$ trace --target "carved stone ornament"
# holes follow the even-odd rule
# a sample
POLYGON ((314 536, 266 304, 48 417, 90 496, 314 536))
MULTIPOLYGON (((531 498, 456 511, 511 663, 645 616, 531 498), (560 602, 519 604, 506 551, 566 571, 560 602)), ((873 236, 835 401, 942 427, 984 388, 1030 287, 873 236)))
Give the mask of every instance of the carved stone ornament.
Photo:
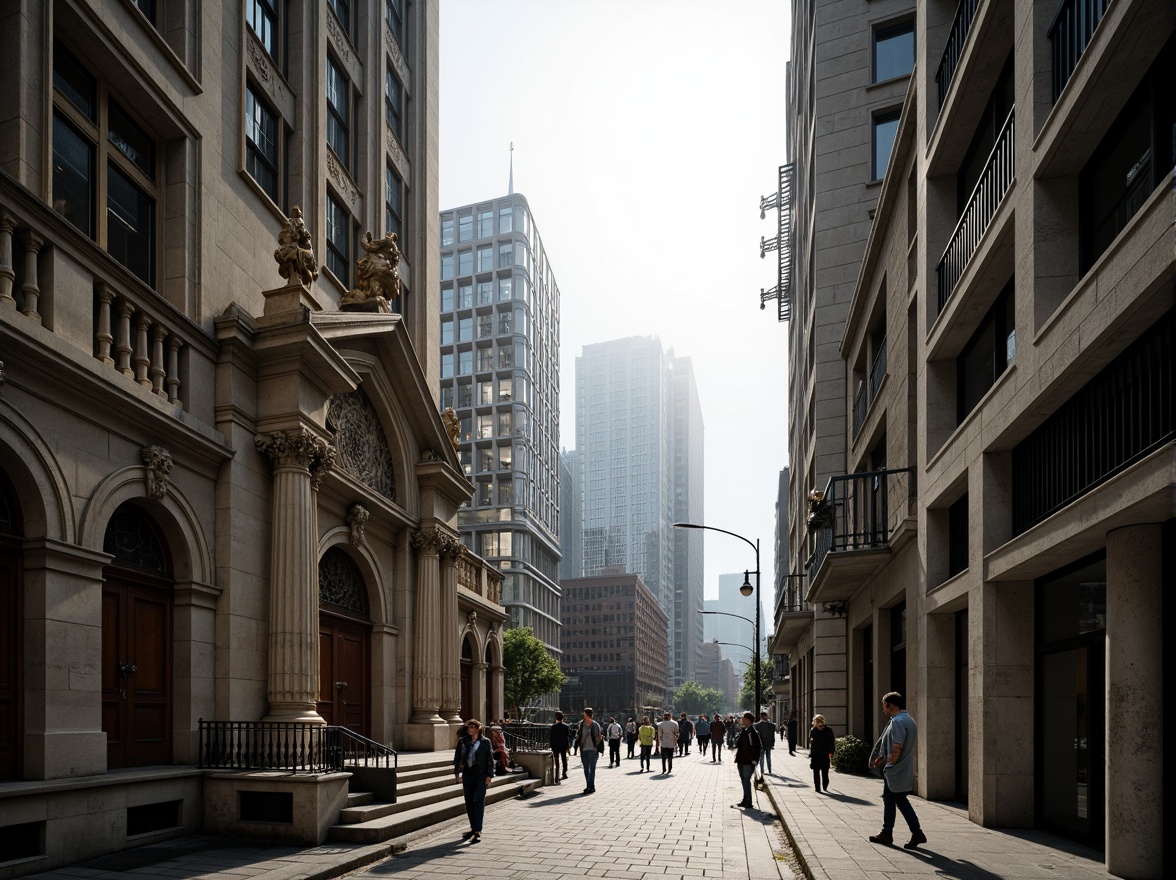
POLYGON ((464 551, 464 545, 455 537, 444 533, 441 538, 440 545, 438 551, 441 558, 447 562, 452 563, 461 557, 464 551))
POLYGON ((335 446, 338 450, 338 464, 345 471, 390 501, 396 501, 396 487, 392 457, 388 442, 376 412, 362 389, 351 392, 334 395, 329 402, 327 425, 334 433, 335 446))
POLYGON ((3 361, 0 361, 0 388, 2 388, 4 384, 3 361))
POLYGON ((420 556, 440 555, 443 550, 447 550, 450 542, 454 540, 452 536, 434 527, 427 527, 412 533, 411 544, 415 552, 420 556))
POLYGON ((302 212, 298 206, 294 206, 292 212, 278 238, 279 246, 274 253, 281 277, 290 282, 308 285, 318 277, 318 266, 313 250, 313 241, 302 218, 302 212))
POLYGON ((158 501, 162 500, 167 494, 169 487, 169 476, 173 466, 173 460, 169 451, 162 447, 154 445, 148 445, 141 448, 141 457, 146 469, 146 493, 149 498, 158 501))
POLYGON ((460 452, 460 435, 461 427, 460 420, 456 414, 455 409, 451 406, 445 409, 441 414, 443 422, 451 444, 455 452, 460 452))
POLYGON ((374 311, 385 313, 392 313, 390 302, 398 296, 401 290, 399 271, 401 252, 398 245, 398 234, 390 232, 380 239, 373 239, 370 230, 359 241, 366 254, 356 262, 356 287, 343 296, 340 301, 340 309, 346 311, 374 311))
POLYGON ((467 624, 472 627, 476 624, 477 618, 477 612, 474 610, 470 610, 467 615, 467 624))
POLYGON ((370 512, 360 504, 356 502, 349 510, 346 520, 350 528, 350 543, 354 546, 359 546, 364 543, 365 535, 365 527, 370 517, 370 512))
POLYGON ((304 428, 259 435, 255 436, 255 445, 258 452, 268 457, 275 466, 301 466, 308 470, 312 479, 312 488, 316 490, 320 487, 322 480, 334 464, 337 452, 335 448, 304 428))
POLYGON ((355 561, 344 551, 337 547, 331 547, 325 552, 318 565, 319 593, 320 602, 341 608, 366 618, 369 614, 366 584, 363 575, 355 561))

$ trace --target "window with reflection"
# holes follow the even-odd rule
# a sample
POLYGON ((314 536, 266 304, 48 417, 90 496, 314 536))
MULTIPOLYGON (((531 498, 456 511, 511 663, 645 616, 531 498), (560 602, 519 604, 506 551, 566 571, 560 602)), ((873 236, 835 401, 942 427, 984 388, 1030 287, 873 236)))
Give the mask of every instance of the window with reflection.
POLYGON ((907 75, 913 70, 915 46, 914 33, 914 19, 909 19, 902 22, 874 29, 873 64, 873 81, 878 82, 897 77, 907 75))
POLYGON ((513 207, 507 206, 499 209, 499 234, 510 233, 513 229, 513 207))
POLYGON ((248 26, 272 59, 277 59, 277 9, 273 0, 246 0, 246 21, 248 26))
POLYGON ((459 242, 463 243, 471 241, 473 236, 473 218, 471 214, 463 215, 458 218, 458 238, 459 242))
POLYGON ((403 51, 404 47, 404 19, 403 10, 404 0, 385 0, 385 21, 394 38, 403 51))
POLYGON ((1011 279, 986 314, 957 359, 957 424, 961 423, 1014 360, 1016 347, 1014 283, 1011 279))
POLYGON ((326 91, 328 115, 327 138, 328 144, 346 168, 350 169, 350 84, 333 58, 328 56, 326 66, 326 91))
POLYGON ((458 252, 458 276, 469 275, 473 273, 473 252, 468 250, 458 252))
POLYGON ((390 66, 386 68, 385 79, 385 113, 386 123, 398 139, 403 139, 402 131, 403 87, 398 77, 390 66))
POLYGON ((478 237, 482 238, 494 236, 493 225, 493 213, 492 209, 479 210, 477 219, 478 227, 478 237))
POLYGON ((337 17, 346 34, 351 35, 351 26, 352 22, 351 13, 351 4, 350 0, 327 0, 328 5, 337 17))
POLYGON ((441 219, 441 244, 443 247, 452 245, 454 242, 454 219, 450 216, 441 219))
POLYGON ((901 110, 897 109, 875 114, 872 120, 872 179, 877 180, 884 178, 897 132, 901 110))
POLYGON ((278 149, 277 116, 267 103, 256 92, 250 83, 246 88, 246 111, 245 115, 246 145, 246 171, 272 200, 278 203, 278 149))
POLYGON ((385 172, 385 232, 397 233, 400 246, 404 247, 402 214, 403 208, 403 195, 404 185, 399 175, 392 166, 388 165, 385 172))
POLYGON ((158 177, 156 138, 126 109, 131 103, 120 103, 88 68, 60 42, 55 40, 53 60, 53 208, 147 284, 154 285, 156 248, 156 207, 162 191, 158 177), (105 213, 98 212, 101 204, 105 204, 105 213))
POLYGON ((351 244, 350 215, 340 202, 328 193, 326 200, 327 267, 345 287, 350 283, 351 244))

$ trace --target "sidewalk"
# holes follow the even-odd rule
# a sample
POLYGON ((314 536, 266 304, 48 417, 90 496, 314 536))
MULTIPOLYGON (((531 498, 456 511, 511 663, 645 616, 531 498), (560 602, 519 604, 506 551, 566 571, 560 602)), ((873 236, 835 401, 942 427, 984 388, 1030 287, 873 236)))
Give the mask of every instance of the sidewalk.
POLYGON ((868 878, 943 877, 959 880, 1059 880, 1106 880, 1111 877, 1104 869, 1101 853, 1040 831, 1017 829, 1004 830, 985 828, 968 820, 966 808, 911 798, 928 842, 912 852, 901 847, 910 834, 900 814, 894 830, 895 845, 890 847, 869 843, 868 837, 882 829, 881 779, 830 772, 829 793, 815 792, 806 749, 790 757, 786 746, 778 743, 772 754, 775 774, 767 776, 767 792, 791 839, 809 880, 864 880, 868 878))

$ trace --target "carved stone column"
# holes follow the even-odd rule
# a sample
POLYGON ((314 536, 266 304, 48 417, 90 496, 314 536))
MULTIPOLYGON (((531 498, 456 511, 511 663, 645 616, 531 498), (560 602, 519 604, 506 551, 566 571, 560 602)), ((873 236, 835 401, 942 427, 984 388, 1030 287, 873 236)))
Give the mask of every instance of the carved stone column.
POLYGON ((462 720, 459 663, 460 643, 458 637, 458 612, 456 564, 462 553, 463 547, 455 537, 443 536, 440 552, 440 622, 441 644, 440 664, 442 687, 441 716, 448 722, 460 724, 462 720))
POLYGON ((445 538, 449 537, 435 527, 427 527, 416 532, 411 539, 416 556, 416 595, 413 640, 414 646, 413 669, 413 714, 409 724, 439 724, 444 722, 439 713, 441 705, 441 641, 437 635, 440 630, 440 584, 439 555, 445 538))
POLYGON ((255 439, 256 449, 274 463, 270 587, 268 696, 269 712, 264 720, 326 723, 317 712, 319 665, 317 488, 334 461, 335 448, 303 428, 258 435, 255 439))
POLYGON ((490 724, 490 716, 488 698, 489 691, 488 676, 489 665, 482 661, 481 663, 475 663, 473 676, 471 702, 474 715, 485 723, 490 724))

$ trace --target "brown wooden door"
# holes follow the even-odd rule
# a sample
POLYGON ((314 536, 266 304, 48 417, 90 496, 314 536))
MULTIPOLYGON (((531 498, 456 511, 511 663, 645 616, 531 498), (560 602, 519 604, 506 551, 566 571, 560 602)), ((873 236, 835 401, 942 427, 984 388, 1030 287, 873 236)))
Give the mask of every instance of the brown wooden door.
POLYGON ((102 726, 108 737, 108 768, 144 766, 169 763, 171 759, 171 636, 172 598, 170 590, 132 581, 112 572, 103 586, 102 615, 102 726))
POLYGON ((20 586, 19 557, 16 551, 0 544, 0 780, 19 778, 21 771, 21 742, 22 738, 20 686, 22 665, 20 661, 21 641, 19 586, 20 586))
POLYGON ((343 726, 364 736, 368 735, 368 709, 369 701, 368 662, 369 626, 362 622, 320 613, 320 694, 317 706, 319 713, 329 724, 343 726))

